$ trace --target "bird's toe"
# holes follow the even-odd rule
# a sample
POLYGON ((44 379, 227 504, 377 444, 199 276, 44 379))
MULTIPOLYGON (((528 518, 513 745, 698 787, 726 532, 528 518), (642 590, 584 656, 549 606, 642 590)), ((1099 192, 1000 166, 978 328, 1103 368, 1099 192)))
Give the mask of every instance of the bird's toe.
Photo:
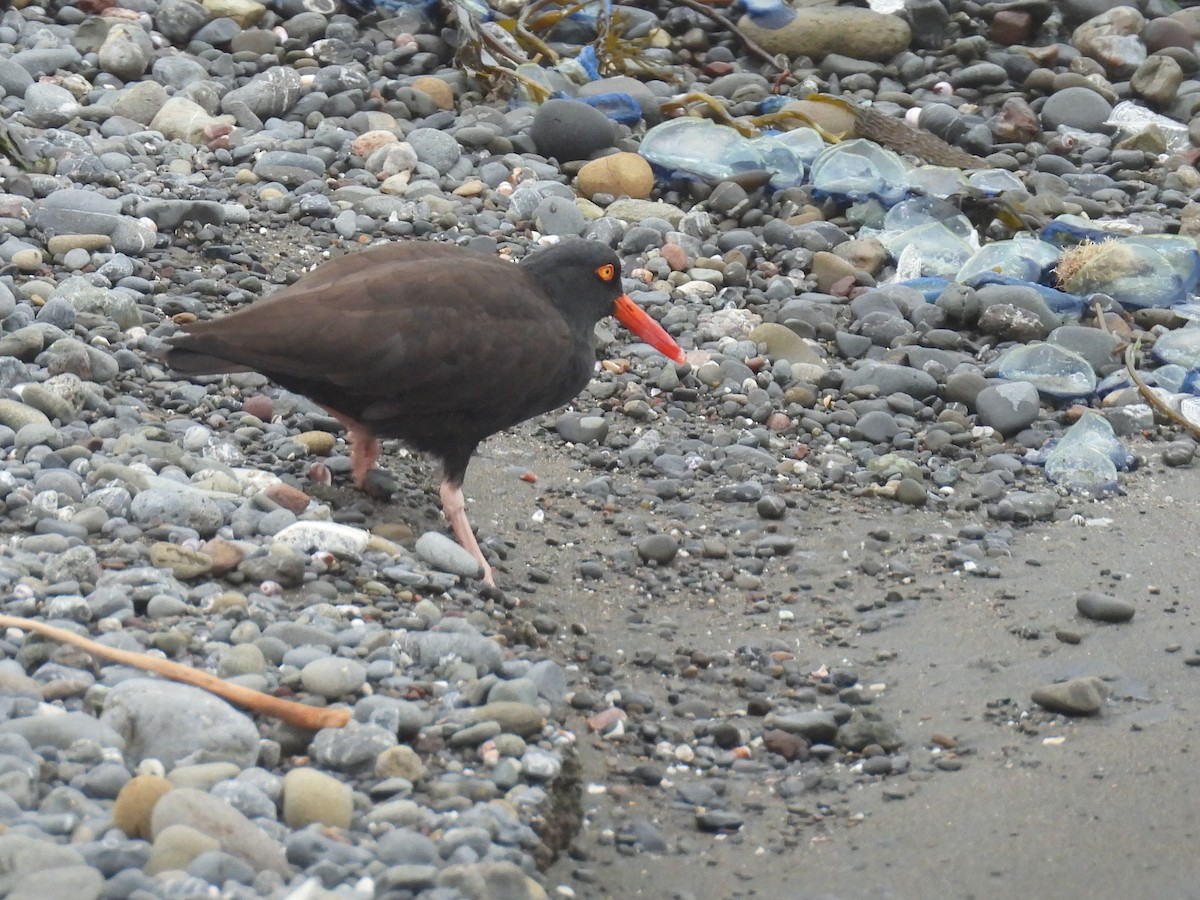
POLYGON ((359 486, 364 493, 372 499, 384 501, 390 499, 397 489, 397 483, 395 478, 388 470, 375 468, 367 471, 359 486))

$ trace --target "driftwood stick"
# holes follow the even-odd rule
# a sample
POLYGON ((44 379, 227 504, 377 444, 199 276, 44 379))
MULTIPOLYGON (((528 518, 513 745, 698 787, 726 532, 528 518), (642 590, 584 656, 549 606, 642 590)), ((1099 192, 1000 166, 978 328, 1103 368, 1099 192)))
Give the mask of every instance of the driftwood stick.
POLYGON ((350 710, 317 707, 290 701, 232 683, 181 664, 148 655, 107 646, 67 630, 38 621, 20 617, 0 615, 0 627, 14 627, 33 632, 47 638, 76 646, 95 656, 157 674, 169 679, 199 687, 245 709, 279 719, 302 728, 317 730, 328 727, 343 727, 350 719, 350 710))
POLYGON ((1145 382, 1138 374, 1135 369, 1135 353, 1141 341, 1127 345, 1124 360, 1128 374, 1141 394, 1152 407, 1162 415, 1189 432, 1193 437, 1200 441, 1200 428, 1185 418, 1165 403, 1145 382))

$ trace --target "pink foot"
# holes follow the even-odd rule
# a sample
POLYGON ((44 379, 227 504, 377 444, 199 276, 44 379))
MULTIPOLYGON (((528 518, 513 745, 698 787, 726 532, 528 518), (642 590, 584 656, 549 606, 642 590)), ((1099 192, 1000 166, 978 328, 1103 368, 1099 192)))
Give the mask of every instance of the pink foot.
POLYGON ((457 540, 482 566, 483 580, 490 586, 495 587, 492 570, 477 542, 465 512, 465 499, 460 485, 444 480, 440 486, 440 495, 443 511, 457 540))

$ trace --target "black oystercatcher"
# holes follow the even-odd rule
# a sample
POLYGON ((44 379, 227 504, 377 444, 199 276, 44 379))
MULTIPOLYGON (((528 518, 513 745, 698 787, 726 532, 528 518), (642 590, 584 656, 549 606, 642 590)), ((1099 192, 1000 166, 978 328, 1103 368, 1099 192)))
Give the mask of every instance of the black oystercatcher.
POLYGON ((361 488, 379 456, 378 438, 394 438, 442 460, 441 503, 457 540, 480 562, 487 583, 495 583, 466 516, 462 485, 469 461, 478 444, 489 435, 568 402, 586 385, 594 366, 593 327, 603 316, 614 315, 640 338, 677 363, 685 359, 680 348, 659 325, 622 293, 620 260, 602 243, 575 239, 536 252, 517 265, 446 244, 414 242, 386 244, 329 261, 264 301, 214 321, 192 324, 170 339, 165 361, 183 375, 257 370, 282 386, 322 404, 348 428, 354 481, 361 488))

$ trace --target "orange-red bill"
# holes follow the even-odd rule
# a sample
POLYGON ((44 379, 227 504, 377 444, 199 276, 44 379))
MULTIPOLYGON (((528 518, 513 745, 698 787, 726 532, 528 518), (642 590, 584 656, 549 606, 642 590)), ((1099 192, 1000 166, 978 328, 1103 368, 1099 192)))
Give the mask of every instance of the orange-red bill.
POLYGON ((686 356, 674 339, 652 318, 626 295, 622 294, 615 302, 615 317, 630 331, 661 354, 678 363, 686 362, 686 356))

